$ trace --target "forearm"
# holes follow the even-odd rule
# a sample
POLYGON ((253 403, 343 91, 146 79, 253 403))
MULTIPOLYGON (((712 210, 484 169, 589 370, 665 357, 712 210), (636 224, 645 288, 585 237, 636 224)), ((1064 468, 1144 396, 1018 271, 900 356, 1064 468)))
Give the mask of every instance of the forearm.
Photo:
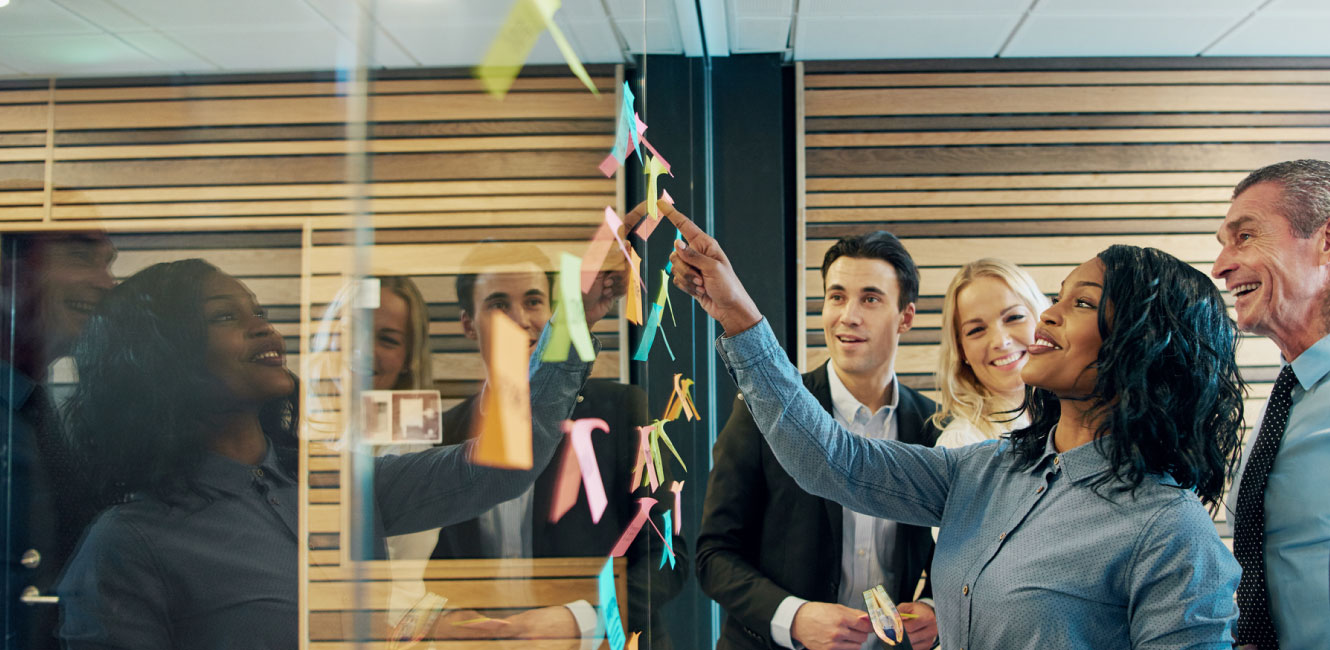
POLYGON ((946 451, 890 441, 871 440, 852 434, 839 425, 804 387, 796 370, 786 358, 765 320, 742 333, 718 340, 717 348, 735 380, 756 423, 779 462, 804 490, 866 514, 922 526, 938 526, 949 487, 949 463, 955 462, 946 451))

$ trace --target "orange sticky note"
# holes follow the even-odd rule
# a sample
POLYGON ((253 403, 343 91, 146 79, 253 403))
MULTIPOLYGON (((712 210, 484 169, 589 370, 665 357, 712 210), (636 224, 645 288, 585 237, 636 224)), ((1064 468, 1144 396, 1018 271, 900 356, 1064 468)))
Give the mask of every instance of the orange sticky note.
POLYGON ((642 286, 643 282, 640 273, 641 258, 637 254, 634 248, 629 250, 630 271, 632 275, 630 279, 625 302, 625 314, 630 322, 639 325, 643 324, 643 303, 642 296, 643 290, 642 286))
POLYGON ((642 632, 633 632, 627 642, 626 647, 627 650, 637 650, 638 646, 638 639, 641 633, 642 632))
POLYGON ((494 311, 489 340, 487 375, 478 423, 479 433, 472 459, 477 464, 510 469, 531 469, 533 465, 529 377, 528 372, 529 356, 528 351, 529 337, 526 331, 500 311, 494 311))
POLYGON ((682 412, 688 421, 701 418, 692 399, 690 389, 694 382, 690 379, 681 379, 682 375, 677 372, 674 376, 674 390, 667 404, 663 420, 672 421, 678 418, 682 412))

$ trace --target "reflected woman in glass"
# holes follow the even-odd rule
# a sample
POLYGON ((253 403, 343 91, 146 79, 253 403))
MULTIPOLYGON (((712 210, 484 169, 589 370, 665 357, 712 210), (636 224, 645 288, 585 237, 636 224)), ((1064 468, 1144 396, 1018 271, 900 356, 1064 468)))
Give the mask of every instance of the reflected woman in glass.
POLYGON ((964 265, 956 274, 947 290, 943 304, 939 364, 936 375, 939 409, 932 419, 943 430, 936 445, 953 448, 997 438, 1010 431, 1028 425, 1029 421, 1020 408, 1024 400, 1025 386, 1020 373, 1030 359, 1028 348, 1033 344, 1036 319, 1050 304, 1029 274, 1015 264, 997 258, 984 258, 964 265))
MULTIPOLYGON (((284 343, 246 286, 200 259, 151 265, 111 291, 90 319, 75 352, 81 375, 71 405, 69 434, 104 490, 130 495, 128 502, 106 511, 90 529, 59 588, 63 611, 60 634, 70 648, 218 648, 287 649, 297 647, 297 520, 295 378, 286 367, 284 343)), ((426 452, 375 458, 373 546, 380 557, 386 536, 439 527, 474 515, 524 490, 548 461, 561 436, 557 425, 571 411, 577 391, 590 369, 574 356, 566 363, 539 365, 531 380, 535 469, 528 471, 492 470, 469 465, 467 446, 439 447, 426 452)))
POLYGON ((1239 567, 1219 538, 1205 506, 1216 506, 1235 455, 1242 412, 1242 386, 1235 361, 1236 329, 1213 282, 1201 272, 1160 250, 1114 245, 1079 266, 1062 282, 1057 303, 1042 313, 1022 378, 1037 389, 1029 401, 1031 424, 1004 439, 956 448, 928 448, 852 435, 835 422, 808 391, 715 241, 667 204, 660 207, 684 235, 673 256, 675 285, 690 294, 726 331, 716 345, 778 461, 806 490, 864 513, 941 529, 931 569, 942 647, 977 650, 1023 648, 1231 648, 1239 567))

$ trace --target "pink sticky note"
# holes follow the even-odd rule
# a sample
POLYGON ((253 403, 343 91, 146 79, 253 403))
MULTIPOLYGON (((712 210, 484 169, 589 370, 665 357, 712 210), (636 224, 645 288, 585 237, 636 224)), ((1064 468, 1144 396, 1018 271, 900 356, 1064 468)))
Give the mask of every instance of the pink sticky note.
POLYGON ((674 199, 670 196, 667 190, 662 189, 661 199, 672 205, 675 203, 674 199))
POLYGON ((639 510, 620 536, 610 553, 610 557, 622 557, 630 545, 640 531, 644 523, 649 521, 650 509, 657 503, 656 499, 649 497, 638 498, 639 510))
POLYGON ((591 440, 591 433, 596 430, 608 433, 610 429, 604 420, 596 418, 585 418, 574 421, 566 420, 563 424, 564 433, 571 437, 572 446, 575 452, 582 477, 582 482, 586 492, 593 523, 598 523, 607 506, 607 499, 591 440))
POLYGON ((584 295, 591 290, 594 283, 612 243, 614 238, 610 233, 606 224, 602 223, 582 259, 581 266, 581 291, 584 295))
POLYGON ((640 439, 639 449, 630 487, 630 492, 635 491, 641 484, 642 470, 645 464, 648 480, 653 493, 659 488, 659 477, 655 469, 655 464, 650 447, 650 435, 655 429, 654 425, 638 427, 640 439))
POLYGON ((674 494, 674 515, 673 517, 674 535, 682 535, 682 511, 681 492, 683 488, 683 481, 673 481, 671 485, 670 489, 674 494))
POLYGON ((673 177, 669 164, 647 140, 643 134, 648 127, 635 112, 634 117, 636 121, 638 132, 642 145, 646 147, 653 157, 659 160, 666 173, 673 177))
POLYGON ((623 228, 623 221, 614 211, 612 207, 607 206, 605 209, 605 222, 625 260, 631 265, 632 261, 624 241, 619 235, 619 231, 623 228))
POLYGON ((598 167, 607 178, 612 177, 622 164, 611 154, 606 157, 598 167))
POLYGON ((551 502, 551 510, 548 518, 551 523, 556 523, 575 505, 580 489, 580 475, 576 453, 572 445, 565 445, 561 455, 560 463, 553 496, 551 502))
POLYGON ((638 226, 634 233, 641 241, 646 241, 654 230, 664 219, 658 216, 656 217, 647 216, 640 221, 638 226))

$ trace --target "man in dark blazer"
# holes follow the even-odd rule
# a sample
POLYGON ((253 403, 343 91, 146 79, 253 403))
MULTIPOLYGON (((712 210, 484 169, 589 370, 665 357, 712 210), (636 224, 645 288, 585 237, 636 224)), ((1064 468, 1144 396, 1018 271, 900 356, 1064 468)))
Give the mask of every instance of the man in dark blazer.
MULTIPOLYGON (((598 523, 593 523, 585 491, 580 489, 576 504, 555 523, 548 521, 563 453, 570 445, 565 437, 554 459, 541 474, 528 494, 478 518, 441 529, 433 557, 441 559, 517 557, 606 557, 639 510, 638 498, 650 496, 659 500, 651 515, 657 527, 662 526, 661 515, 674 506, 668 479, 673 458, 662 459, 667 474, 661 487, 652 493, 650 487, 630 489, 640 438, 636 427, 650 423, 646 395, 640 388, 604 379, 590 379, 579 395, 571 419, 600 418, 609 426, 609 433, 592 433, 591 440, 609 504, 598 523)), ((539 268, 543 255, 533 247, 509 246, 503 248, 504 271, 459 275, 458 292, 464 334, 484 345, 488 330, 487 319, 498 309, 537 338, 550 317, 550 278, 539 268)), ((676 567, 659 569, 664 545, 650 526, 645 524, 626 553, 628 564, 628 632, 643 631, 639 647, 665 650, 672 647, 659 615, 661 606, 680 591, 688 571, 682 536, 672 536, 676 567)), ((463 443, 472 433, 478 399, 474 395, 442 415, 443 444, 463 443)), ((464 261, 464 268, 493 268, 486 259, 464 261)))
MULTIPOLYGON (((864 617, 862 591, 881 583, 902 611, 917 615, 905 621, 914 648, 929 648, 936 637, 936 622, 928 602, 914 602, 921 575, 931 562, 933 543, 929 529, 870 518, 803 491, 777 461, 739 395, 729 421, 717 439, 698 540, 697 571, 702 589, 726 610, 727 616, 717 647, 722 650, 808 647, 817 650, 883 646, 864 617)), ((931 446, 940 433, 928 421, 936 404, 896 380, 894 362, 899 336, 912 325, 919 277, 912 259, 894 235, 881 231, 842 239, 828 251, 822 267, 825 290, 823 325, 832 359, 804 376, 805 385, 841 424, 857 434, 931 446)))
POLYGON ((41 650, 59 648, 54 632, 58 617, 54 588, 85 527, 90 522, 104 498, 89 491, 64 440, 62 423, 47 385, 49 365, 69 353, 89 314, 115 282, 109 268, 116 251, 103 232, 6 235, 1 257, 4 261, 0 287, 0 444, 0 472, 7 474, 0 492, 0 516, 4 516, 7 577, 3 649, 41 650))

